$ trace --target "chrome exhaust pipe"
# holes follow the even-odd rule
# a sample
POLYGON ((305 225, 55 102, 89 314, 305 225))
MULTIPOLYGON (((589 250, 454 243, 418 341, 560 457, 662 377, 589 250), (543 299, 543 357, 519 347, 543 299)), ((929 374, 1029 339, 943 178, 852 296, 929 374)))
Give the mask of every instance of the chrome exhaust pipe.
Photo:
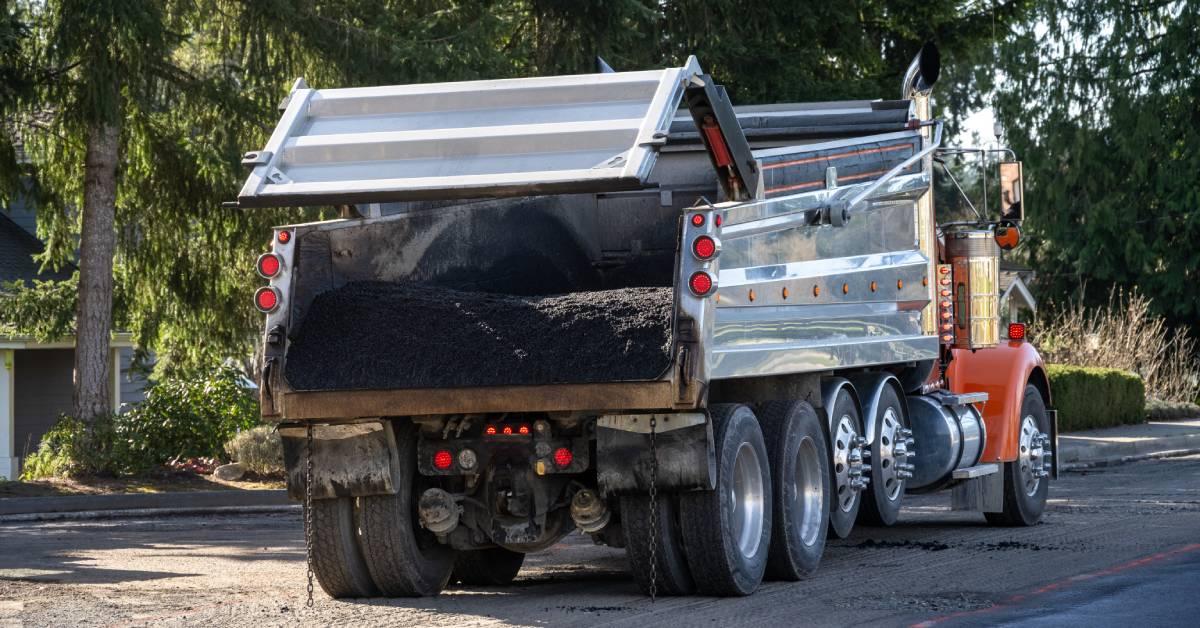
POLYGON ((902 83, 901 99, 910 99, 916 96, 928 96, 939 77, 940 71, 940 53, 936 45, 931 42, 926 42, 906 70, 902 83))

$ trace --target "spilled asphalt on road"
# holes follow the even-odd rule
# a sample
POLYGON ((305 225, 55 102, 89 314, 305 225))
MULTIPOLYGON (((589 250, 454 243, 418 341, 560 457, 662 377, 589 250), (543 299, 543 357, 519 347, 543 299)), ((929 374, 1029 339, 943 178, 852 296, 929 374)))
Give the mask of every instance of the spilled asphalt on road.
POLYGON ((1051 502, 1042 524, 1025 529, 988 527, 979 514, 950 512, 947 494, 911 498, 897 527, 857 529, 849 540, 831 542, 819 572, 807 582, 769 582, 747 599, 661 598, 654 604, 640 595, 628 575, 622 550, 593 546, 585 537, 571 536, 549 551, 531 557, 512 586, 453 588, 438 598, 335 601, 318 592, 313 608, 304 605, 304 554, 299 516, 291 513, 0 524, 0 626, 13 625, 243 625, 531 626, 928 625, 1193 625, 1200 612, 1200 456, 1148 461, 1067 474, 1051 488, 1051 502))

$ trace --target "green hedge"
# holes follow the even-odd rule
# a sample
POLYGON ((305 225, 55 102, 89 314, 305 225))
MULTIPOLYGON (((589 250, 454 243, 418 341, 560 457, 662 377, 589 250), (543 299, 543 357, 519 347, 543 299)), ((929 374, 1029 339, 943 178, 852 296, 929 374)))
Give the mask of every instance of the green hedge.
POLYGON ((1114 369, 1047 364, 1047 370, 1054 407, 1058 410, 1060 432, 1082 430, 1143 422, 1145 418, 1145 385, 1138 375, 1125 371, 1114 369))

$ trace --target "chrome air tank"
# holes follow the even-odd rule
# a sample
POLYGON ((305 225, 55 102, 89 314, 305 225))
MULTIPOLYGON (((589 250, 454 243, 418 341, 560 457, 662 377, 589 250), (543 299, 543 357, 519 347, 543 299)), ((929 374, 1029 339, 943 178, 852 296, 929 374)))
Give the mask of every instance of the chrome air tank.
POLYGON ((951 480, 951 475, 955 470, 975 466, 978 462, 986 443, 986 429, 980 412, 971 403, 956 403, 956 396, 942 393, 933 393, 929 395, 913 395, 908 397, 909 421, 915 443, 916 455, 909 458, 913 465, 913 475, 907 482, 907 489, 936 488, 951 480))

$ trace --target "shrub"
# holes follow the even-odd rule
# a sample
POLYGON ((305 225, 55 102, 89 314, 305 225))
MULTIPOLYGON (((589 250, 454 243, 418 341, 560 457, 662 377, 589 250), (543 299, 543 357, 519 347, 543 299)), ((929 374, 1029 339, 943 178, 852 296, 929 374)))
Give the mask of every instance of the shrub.
POLYGON ((27 479, 103 474, 112 474, 121 456, 119 442, 114 438, 115 416, 98 418, 90 427, 82 422, 64 414, 42 438, 36 450, 24 459, 21 477, 27 479))
POLYGON ((1127 295, 1114 291, 1105 307, 1087 308, 1077 301, 1052 312, 1045 308, 1031 330, 1039 350, 1048 362, 1117 369, 1137 373, 1144 380, 1147 397, 1163 401, 1195 402, 1200 394, 1200 351, 1195 340, 1188 336, 1185 329, 1170 329, 1163 318, 1151 314, 1151 300, 1136 292, 1127 295))
POLYGON ((1134 373, 1115 369, 1049 364, 1047 368, 1053 402, 1059 413, 1059 427, 1061 431, 1081 430, 1143 422, 1145 415, 1145 389, 1142 379, 1134 373))
POLYGON ((224 448, 232 460, 242 464, 246 470, 262 475, 274 475, 284 472, 282 443, 280 436, 273 428, 266 426, 260 426, 240 432, 227 442, 224 448))
POLYGON ((1176 420, 1194 418, 1200 418, 1200 406, 1194 403, 1161 401, 1151 399, 1146 403, 1146 415, 1148 420, 1176 420))
POLYGON ((198 376, 164 379, 150 387, 146 399, 125 413, 102 418, 88 425, 70 417, 62 417, 42 439, 36 451, 28 456, 24 463, 22 477, 28 479, 53 476, 114 475, 143 473, 177 460, 223 457, 223 444, 239 432, 248 430, 260 422, 257 402, 242 385, 242 375, 234 369, 222 367, 198 376))
POLYGON ((222 457, 224 443, 239 431, 248 430, 259 423, 258 403, 243 386, 243 375, 234 368, 221 367, 197 377, 166 379, 156 383, 150 388, 146 399, 118 418, 115 433, 120 449, 125 453, 124 472, 140 472, 175 459, 222 457))

